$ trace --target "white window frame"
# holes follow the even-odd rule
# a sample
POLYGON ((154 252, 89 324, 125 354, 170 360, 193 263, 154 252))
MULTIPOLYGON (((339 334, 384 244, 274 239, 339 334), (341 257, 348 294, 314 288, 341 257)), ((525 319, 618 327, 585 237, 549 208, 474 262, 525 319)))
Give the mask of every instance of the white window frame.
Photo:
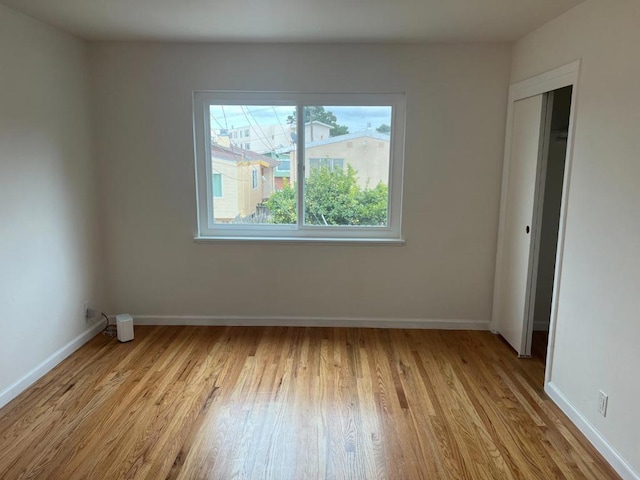
MULTIPOLYGON (((281 92, 211 91, 195 91, 193 95, 195 168, 198 229, 196 241, 294 241, 361 243, 377 243, 404 244, 401 231, 402 211, 406 101, 403 93, 303 93, 281 92), (304 182, 298 182, 297 225, 218 224, 214 222, 213 212, 215 200, 212 195, 211 174, 211 149, 206 147, 211 143, 209 105, 243 105, 294 106, 300 110, 305 106, 323 105, 336 106, 392 106, 391 134, 390 139, 389 200, 386 226, 329 226, 305 225, 303 221, 304 203, 303 192, 304 182)), ((305 179, 303 115, 297 115, 296 131, 301 133, 297 138, 297 179, 305 179)))
POLYGON ((258 171, 256 167, 253 167, 252 170, 251 175, 252 173, 252 190, 254 190, 258 189, 259 185, 258 176, 258 171))

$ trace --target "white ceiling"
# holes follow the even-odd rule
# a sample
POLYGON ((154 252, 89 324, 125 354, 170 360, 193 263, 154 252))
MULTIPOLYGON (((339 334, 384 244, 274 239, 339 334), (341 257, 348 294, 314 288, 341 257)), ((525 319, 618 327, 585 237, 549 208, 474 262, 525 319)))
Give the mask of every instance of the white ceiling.
POLYGON ((88 40, 126 40, 314 42, 371 42, 382 41, 405 42, 428 41, 433 42, 456 41, 510 41, 515 40, 581 2, 581 0, 222 0, 0 0, 5 5, 56 26, 88 40))

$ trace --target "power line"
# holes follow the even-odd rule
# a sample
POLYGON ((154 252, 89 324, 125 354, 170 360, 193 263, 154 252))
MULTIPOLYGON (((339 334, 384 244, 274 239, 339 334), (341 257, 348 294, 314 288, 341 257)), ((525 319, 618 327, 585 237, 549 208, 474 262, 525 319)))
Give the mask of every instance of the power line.
POLYGON ((271 151, 274 151, 274 146, 269 141, 268 143, 268 138, 266 134, 264 132, 261 125, 259 123, 256 119, 252 112, 249 110, 249 106, 246 106, 247 110, 260 130, 264 137, 267 142, 267 146, 269 146, 271 151))
POLYGON ((237 178, 218 170, 212 167, 212 172, 215 173, 222 175, 223 177, 231 179, 236 181, 249 183, 250 180, 248 179, 243 179, 237 178))
POLYGON ((224 128, 217 119, 217 117, 213 114, 212 114, 210 110, 210 119, 213 119, 215 123, 217 123, 220 128, 220 129, 224 129, 224 128))
POLYGON ((280 126, 282 130, 286 140, 288 140, 289 144, 292 146, 294 146, 292 139, 288 136, 286 131, 281 121, 275 108, 275 107, 272 106, 273 111, 280 126))
MULTIPOLYGON (((244 118, 243 113, 237 110, 229 110, 235 108, 239 108, 239 105, 226 105, 225 113, 228 123, 232 124, 231 129, 237 129, 233 125, 234 120, 232 119, 244 118)), ((256 108, 251 110, 252 114, 262 113, 272 109, 271 105, 260 108, 256 108)), ((217 108, 222 114, 222 105, 212 105, 211 107, 217 108)), ((241 126, 237 128, 242 128, 241 126)))
POLYGON ((221 105, 221 107, 224 118, 226 128, 228 131, 228 126, 226 114, 223 105, 221 105))
MULTIPOLYGON (((247 106, 237 105, 240 109, 241 113, 235 114, 229 114, 222 104, 217 106, 224 117, 225 127, 218 121, 219 115, 215 115, 210 108, 210 117, 220 128, 229 130, 228 126, 231 118, 238 117, 242 115, 248 125, 245 127, 232 128, 232 130, 242 130, 247 127, 255 132, 255 137, 265 145, 270 151, 275 151, 275 144, 264 131, 263 126, 256 118, 255 113, 270 110, 274 113, 274 116, 284 136, 284 141, 287 145, 296 146, 284 126, 277 111, 274 106, 265 107, 252 110, 247 106), (250 115, 251 119, 247 116, 250 115)), ((233 146, 238 142, 232 142, 231 145, 233 146)))
MULTIPOLYGON (((250 128, 252 127, 251 121, 249 119, 244 109, 244 106, 240 106, 241 110, 243 113, 248 123, 250 128)), ((265 139, 261 138, 259 134, 257 134, 257 130, 256 129, 256 133, 258 137, 265 145, 270 146, 270 143, 265 139)), ((271 150, 273 150, 273 147, 271 147, 271 150)))

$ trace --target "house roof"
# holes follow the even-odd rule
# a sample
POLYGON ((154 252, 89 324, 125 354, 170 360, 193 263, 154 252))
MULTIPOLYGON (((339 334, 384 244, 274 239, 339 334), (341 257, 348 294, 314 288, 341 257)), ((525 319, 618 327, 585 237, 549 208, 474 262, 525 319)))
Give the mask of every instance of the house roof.
POLYGON ((332 125, 316 120, 312 120, 314 121, 307 122, 306 121, 305 126, 308 126, 312 124, 315 125, 320 125, 326 127, 330 129, 333 128, 332 125))
MULTIPOLYGON (((387 134, 380 133, 374 130, 366 130, 362 131, 332 137, 312 142, 305 143, 305 148, 310 148, 348 141, 366 137, 381 141, 390 142, 390 136, 387 134)), ((274 150, 278 154, 290 152, 293 148, 291 145, 274 150)))
POLYGON ((365 130, 332 137, 312 142, 308 142, 305 144, 305 148, 309 148, 353 140, 365 137, 372 138, 377 140, 389 142, 391 137, 387 134, 383 134, 373 130, 365 130))
POLYGON ((274 167, 278 165, 278 160, 272 158, 249 150, 246 150, 236 146, 230 147, 226 147, 213 143, 211 149, 212 159, 217 159, 231 161, 238 163, 243 162, 258 162, 268 167, 274 167))

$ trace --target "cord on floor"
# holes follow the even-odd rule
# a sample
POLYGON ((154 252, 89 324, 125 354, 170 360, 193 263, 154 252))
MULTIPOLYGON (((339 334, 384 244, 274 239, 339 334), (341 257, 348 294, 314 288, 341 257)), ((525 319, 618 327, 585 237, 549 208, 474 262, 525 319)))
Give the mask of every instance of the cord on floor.
POLYGON ((111 337, 115 337, 117 334, 117 325, 113 324, 110 324, 110 320, 102 311, 101 315, 107 320, 107 322, 106 326, 102 333, 104 335, 110 336, 111 337))

